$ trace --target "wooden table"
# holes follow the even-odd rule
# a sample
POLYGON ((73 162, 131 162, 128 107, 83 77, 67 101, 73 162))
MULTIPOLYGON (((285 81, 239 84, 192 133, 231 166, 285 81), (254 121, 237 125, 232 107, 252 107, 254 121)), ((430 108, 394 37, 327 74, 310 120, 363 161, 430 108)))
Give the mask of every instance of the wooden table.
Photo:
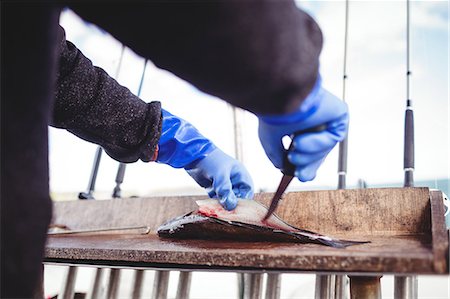
MULTIPOLYGON (((293 192, 286 194, 277 211, 278 215, 292 225, 339 238, 355 240, 366 240, 372 242, 340 249, 313 244, 187 240, 171 240, 158 238, 155 232, 159 225, 169 219, 195 209, 195 200, 203 197, 165 197, 122 199, 99 201, 79 201, 55 203, 54 223, 66 225, 72 229, 147 225, 152 229, 149 235, 141 235, 135 232, 122 232, 50 236, 47 244, 45 262, 50 263, 155 269, 175 269, 248 272, 294 272, 337 273, 350 275, 352 298, 376 298, 369 293, 379 287, 379 277, 384 274, 448 274, 448 233, 445 226, 442 194, 438 191, 431 191, 427 188, 385 188, 380 189, 369 189, 293 192)), ((273 194, 256 194, 256 200, 267 204, 273 194)))

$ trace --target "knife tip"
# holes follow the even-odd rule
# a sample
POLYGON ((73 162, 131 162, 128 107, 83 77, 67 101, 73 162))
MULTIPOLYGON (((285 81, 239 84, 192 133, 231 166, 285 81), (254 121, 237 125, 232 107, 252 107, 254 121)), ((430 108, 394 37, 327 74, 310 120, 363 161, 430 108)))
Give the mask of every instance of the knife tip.
POLYGON ((273 213, 273 211, 268 211, 262 219, 262 221, 265 221, 270 218, 270 217, 273 213))

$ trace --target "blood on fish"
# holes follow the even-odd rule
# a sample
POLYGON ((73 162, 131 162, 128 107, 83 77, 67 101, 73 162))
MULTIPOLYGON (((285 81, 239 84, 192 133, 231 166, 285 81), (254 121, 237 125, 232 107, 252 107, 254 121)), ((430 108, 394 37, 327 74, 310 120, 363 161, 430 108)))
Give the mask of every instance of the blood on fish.
POLYGON ((204 216, 210 217, 209 216, 217 217, 217 213, 212 209, 205 207, 199 207, 198 212, 200 214, 204 216))

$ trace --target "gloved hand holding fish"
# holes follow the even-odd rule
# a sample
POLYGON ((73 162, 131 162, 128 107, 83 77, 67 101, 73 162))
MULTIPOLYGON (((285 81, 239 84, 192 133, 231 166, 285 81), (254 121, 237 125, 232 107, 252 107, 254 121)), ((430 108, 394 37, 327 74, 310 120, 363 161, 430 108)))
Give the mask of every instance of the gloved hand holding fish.
POLYGON ((215 200, 211 199, 197 200, 198 210, 190 212, 182 216, 175 218, 160 226, 157 231, 158 235, 163 238, 186 239, 217 239, 241 241, 261 241, 280 242, 313 243, 339 248, 344 248, 351 245, 363 244, 367 242, 334 239, 320 234, 295 227, 285 222, 275 215, 271 215, 267 220, 262 220, 268 211, 263 205, 253 200, 240 200, 235 210, 231 211, 226 210, 215 200))
POLYGON ((250 175, 244 166, 237 160, 229 156, 219 149, 208 139, 201 135, 195 127, 188 122, 172 114, 165 110, 162 110, 163 121, 158 153, 157 162, 170 165, 175 168, 184 168, 187 172, 199 185, 208 190, 208 195, 212 198, 216 198, 225 209, 232 210, 236 207, 238 198, 249 199, 253 197, 253 182, 250 175))

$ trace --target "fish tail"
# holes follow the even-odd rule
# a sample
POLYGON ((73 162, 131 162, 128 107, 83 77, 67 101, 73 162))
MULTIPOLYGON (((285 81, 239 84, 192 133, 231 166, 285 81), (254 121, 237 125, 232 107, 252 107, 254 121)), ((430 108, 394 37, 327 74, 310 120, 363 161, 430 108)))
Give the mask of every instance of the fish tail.
POLYGON ((325 245, 330 246, 336 248, 345 248, 349 246, 361 244, 370 243, 370 241, 355 241, 345 240, 333 239, 329 240, 329 239, 318 238, 317 240, 321 243, 325 245))

